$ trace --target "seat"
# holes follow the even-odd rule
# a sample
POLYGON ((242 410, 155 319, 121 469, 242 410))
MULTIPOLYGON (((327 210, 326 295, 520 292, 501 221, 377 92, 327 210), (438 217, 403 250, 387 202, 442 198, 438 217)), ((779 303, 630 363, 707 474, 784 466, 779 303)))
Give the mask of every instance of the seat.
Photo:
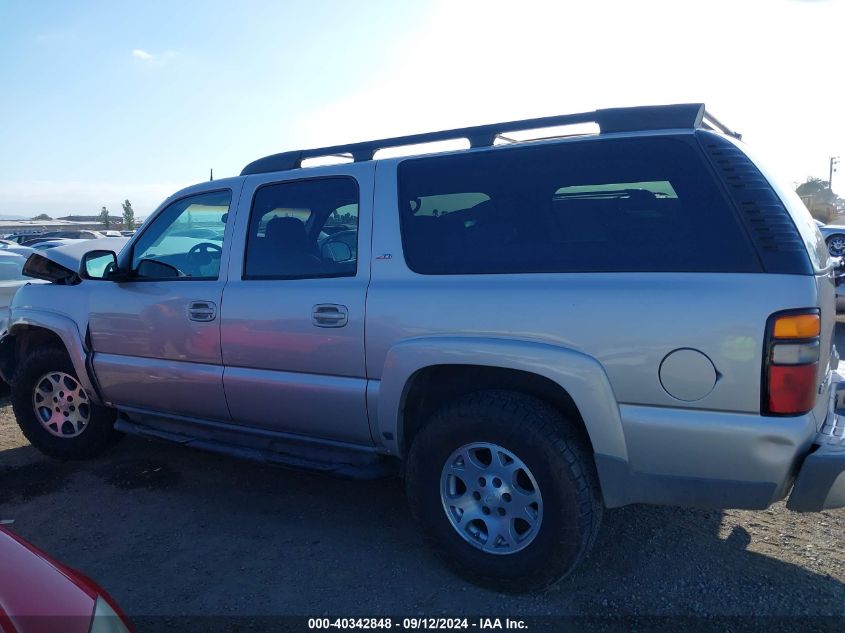
POLYGON ((313 254, 313 249, 309 242, 305 226, 301 220, 291 217, 276 217, 267 223, 264 238, 258 238, 254 246, 256 247, 248 261, 248 275, 265 276, 295 277, 312 275, 322 271, 322 261, 313 254))

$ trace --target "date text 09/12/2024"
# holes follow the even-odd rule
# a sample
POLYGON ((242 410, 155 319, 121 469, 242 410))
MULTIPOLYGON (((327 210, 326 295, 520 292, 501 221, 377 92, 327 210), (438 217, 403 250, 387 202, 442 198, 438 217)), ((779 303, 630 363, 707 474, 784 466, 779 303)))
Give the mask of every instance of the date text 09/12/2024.
POLYGON ((523 630, 528 628, 524 620, 507 618, 449 618, 414 617, 402 619, 380 618, 308 618, 308 630, 332 629, 371 630, 383 629, 416 630, 523 630))

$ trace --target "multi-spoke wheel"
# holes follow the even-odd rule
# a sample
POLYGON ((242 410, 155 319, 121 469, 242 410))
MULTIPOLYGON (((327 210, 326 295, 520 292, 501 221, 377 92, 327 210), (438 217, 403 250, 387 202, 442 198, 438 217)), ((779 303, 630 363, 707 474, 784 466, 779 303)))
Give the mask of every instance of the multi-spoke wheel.
POLYGON ((36 415, 45 429, 50 433, 56 436, 66 438, 79 436, 85 429, 90 419, 90 406, 86 392, 74 377, 64 372, 51 372, 44 375, 37 381, 33 391, 33 405, 36 415))
POLYGON ((11 385, 11 399, 17 421, 23 433, 36 448, 51 456, 68 459, 86 458, 97 454, 114 442, 119 436, 114 430, 114 412, 104 407, 95 405, 81 383, 66 352, 56 347, 42 347, 21 359, 11 385))
POLYGON ((504 391, 488 391, 470 394, 442 409, 429 419, 413 439, 407 460, 406 486, 412 511, 446 561, 459 573, 476 582, 504 591, 523 592, 547 586, 568 574, 587 553, 597 533, 602 510, 595 467, 591 455, 569 422, 556 409, 530 396, 504 391))
POLYGON ((481 442, 460 447, 450 455, 443 467, 441 478, 441 499, 448 518, 455 530, 468 542, 486 552, 496 554, 510 554, 527 547, 537 535, 542 521, 543 501, 537 482, 526 465, 513 453, 498 445, 481 442))

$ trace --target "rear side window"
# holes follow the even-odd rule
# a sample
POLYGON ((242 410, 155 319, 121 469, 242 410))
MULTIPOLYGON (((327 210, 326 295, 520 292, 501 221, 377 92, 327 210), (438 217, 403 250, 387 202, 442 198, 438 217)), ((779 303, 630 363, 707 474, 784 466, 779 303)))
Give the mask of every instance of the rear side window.
POLYGON ((506 149, 403 161, 398 168, 400 217, 406 262, 413 271, 424 274, 452 274, 637 271, 760 272, 760 264, 747 235, 696 147, 674 138, 604 140, 506 149))
POLYGON ((357 273, 358 216, 358 188, 355 180, 348 177, 328 177, 264 185, 259 188, 254 197, 250 219, 246 253, 244 279, 294 279, 353 276, 357 273))

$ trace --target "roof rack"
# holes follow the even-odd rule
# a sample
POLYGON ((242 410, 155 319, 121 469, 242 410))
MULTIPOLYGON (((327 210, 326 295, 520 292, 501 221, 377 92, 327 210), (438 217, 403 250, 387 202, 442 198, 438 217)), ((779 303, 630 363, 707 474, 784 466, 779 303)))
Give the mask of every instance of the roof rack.
POLYGON ((483 125, 312 149, 289 151, 264 157, 250 163, 242 170, 241 175, 247 175, 298 169, 306 158, 337 157, 351 158, 353 162, 370 161, 378 150, 418 144, 461 139, 468 140, 472 148, 492 146, 496 139, 507 133, 583 123, 597 123, 601 133, 625 132, 670 129, 702 128, 716 131, 740 139, 741 135, 729 129, 707 112, 703 104, 678 104, 674 105, 601 109, 591 112, 562 115, 483 125))

